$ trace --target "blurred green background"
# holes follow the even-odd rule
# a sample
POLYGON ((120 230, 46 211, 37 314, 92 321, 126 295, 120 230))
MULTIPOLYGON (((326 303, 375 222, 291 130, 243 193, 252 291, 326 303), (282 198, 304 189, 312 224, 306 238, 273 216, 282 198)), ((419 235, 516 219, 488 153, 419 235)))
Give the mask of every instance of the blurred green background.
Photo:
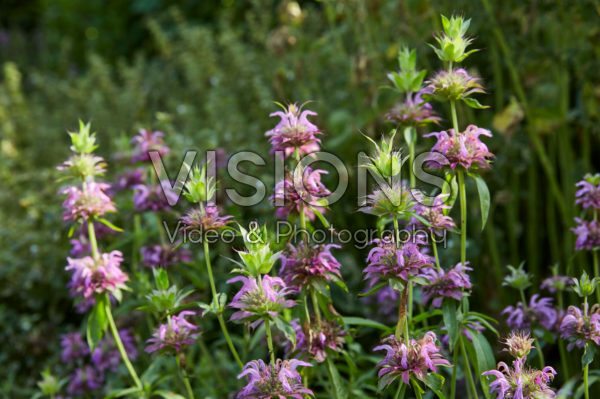
MULTIPOLYGON (((397 97, 379 88, 386 83, 386 72, 397 69, 396 54, 402 43, 417 48, 420 67, 433 71, 442 66, 426 43, 433 42, 432 33, 440 30, 439 14, 460 13, 472 19, 470 31, 480 51, 467 59, 464 66, 482 78, 490 95, 479 98, 492 108, 475 112, 462 108, 459 120, 492 129, 495 138, 487 141, 498 158, 485 176, 492 193, 491 224, 480 234, 478 206, 470 207, 469 257, 474 268, 475 299, 477 309, 495 314, 511 301, 499 287, 505 265, 527 261, 527 269, 541 278, 549 273, 549 265, 559 263, 562 271, 584 267, 589 259, 573 252, 572 220, 578 210, 573 206, 574 184, 584 173, 598 171, 600 99, 600 3, 596 1, 401 1, 383 0, 301 1, 269 0, 237 1, 87 0, 3 0, 0 4, 0 332, 1 395, 12 398, 34 386, 41 370, 57 359, 59 335, 71 325, 79 326, 82 317, 74 313, 65 285, 69 276, 63 271, 69 243, 62 222, 55 167, 68 156, 68 130, 76 129, 78 118, 91 121, 101 144, 100 152, 112 165, 132 135, 142 127, 165 131, 174 162, 180 160, 184 149, 269 150, 263 134, 276 123, 267 116, 277 108, 272 101, 293 102, 315 101, 309 106, 319 114, 315 121, 325 133, 323 146, 355 165, 357 152, 368 148, 359 131, 376 137, 392 128, 382 117, 397 97), (548 175, 555 177, 554 196, 548 175)), ((372 226, 373 219, 358 213, 353 190, 329 213, 333 223, 340 228, 372 226)), ((357 294, 365 255, 350 251, 343 255, 344 275, 357 294)), ((245 221, 272 212, 266 202, 254 208, 229 210, 245 221)), ((343 311, 361 314, 361 302, 355 300, 341 307, 343 311)), ((433 139, 419 139, 421 150, 429 150, 433 139)), ((444 256, 455 260, 451 247, 444 256)), ((448 113, 443 107, 436 108, 443 117, 448 113)), ((258 170, 272 180, 269 170, 258 170)))

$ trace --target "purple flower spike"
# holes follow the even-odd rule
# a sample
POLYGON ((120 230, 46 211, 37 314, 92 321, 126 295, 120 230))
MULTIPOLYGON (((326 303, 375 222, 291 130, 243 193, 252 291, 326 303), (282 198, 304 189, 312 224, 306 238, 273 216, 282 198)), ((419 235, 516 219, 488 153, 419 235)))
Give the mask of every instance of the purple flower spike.
POLYGON ((462 299, 464 290, 471 290, 470 276, 466 273, 473 269, 460 263, 453 268, 447 271, 442 270, 438 270, 434 268, 427 268, 423 270, 422 275, 430 281, 430 284, 422 286, 422 290, 423 302, 426 303, 433 298, 432 305, 437 308, 441 307, 444 297, 452 298, 458 301, 462 299))
POLYGON ((193 208, 187 212, 187 214, 180 219, 185 226, 185 231, 197 230, 203 232, 212 230, 216 231, 220 230, 230 223, 232 216, 227 215, 223 216, 219 215, 218 207, 213 202, 208 202, 206 205, 200 208, 193 208))
POLYGON ((195 312, 189 311, 182 311, 176 316, 170 316, 167 323, 160 325, 155 331, 150 339, 146 341, 147 345, 144 351, 150 353, 161 350, 173 350, 179 353, 185 346, 193 344, 200 334, 194 332, 198 330, 198 327, 192 324, 184 318, 195 315, 195 312))
POLYGON ((367 258, 368 265, 364 270, 366 280, 369 280, 369 286, 373 286, 380 281, 386 281, 392 279, 398 279, 406 281, 409 277, 413 277, 419 275, 422 268, 433 265, 433 258, 423 253, 419 246, 416 243, 408 242, 397 248, 394 242, 389 239, 375 239, 376 247, 372 248, 367 258))
POLYGON ((128 276, 120 269, 120 265, 123 259, 121 251, 113 251, 109 253, 102 253, 96 262, 90 255, 83 258, 67 258, 68 265, 64 270, 72 270, 73 274, 69 287, 73 296, 81 296, 85 299, 91 297, 95 294, 100 294, 106 291, 113 293, 125 288, 125 284, 128 280, 128 276))
POLYGON ((301 325, 299 319, 295 319, 290 322, 296 333, 296 346, 293 350, 289 345, 285 352, 297 353, 310 356, 320 363, 324 362, 327 356, 327 348, 335 352, 341 351, 345 341, 344 338, 347 334, 336 321, 322 320, 311 320, 310 324, 301 325))
POLYGON ((417 93, 407 92, 405 101, 397 103, 385 116, 389 122, 405 125, 422 126, 431 123, 437 123, 441 120, 436 114, 431 105, 422 99, 422 94, 430 94, 429 91, 424 89, 417 93))
MULTIPOLYGON (((91 360, 96 369, 102 372, 109 370, 113 372, 117 371, 118 367, 121 363, 122 359, 113 339, 112 336, 105 336, 100 342, 98 346, 91 355, 91 360)), ((136 348, 134 339, 129 330, 120 330, 119 334, 125 350, 130 360, 134 360, 137 358, 138 352, 136 348)))
POLYGON ((142 257, 142 265, 153 268, 160 267, 166 268, 167 267, 182 262, 189 262, 192 260, 190 251, 184 248, 174 248, 168 245, 164 246, 156 244, 158 245, 145 246, 140 249, 140 253, 142 257))
POLYGON ((543 281, 540 287, 542 289, 547 289, 550 293, 554 293, 557 291, 564 291, 568 287, 574 285, 573 279, 571 277, 559 275, 554 275, 543 280, 543 281))
POLYGON ((339 270, 341 265, 330 252, 331 248, 340 248, 340 246, 335 244, 321 245, 308 245, 301 241, 296 247, 288 243, 288 251, 281 256, 282 264, 279 274, 289 288, 297 293, 304 287, 314 283, 318 283, 330 281, 341 281, 342 277, 339 270))
POLYGON ((380 381, 380 386, 387 386, 400 377, 405 384, 410 384, 410 377, 413 376, 421 380, 425 378, 429 372, 437 372, 437 366, 450 366, 450 363, 439 354, 440 349, 436 344, 436 336, 434 332, 428 331, 420 340, 410 339, 408 344, 402 341, 397 339, 392 335, 381 341, 385 344, 373 348, 374 351, 385 350, 386 354, 385 359, 376 365, 379 369, 378 377, 380 381))
POLYGON ((488 168, 491 161, 494 156, 480 139, 480 135, 491 137, 492 135, 490 131, 470 124, 465 131, 456 134, 453 128, 445 131, 429 133, 424 137, 429 137, 433 136, 437 138, 437 143, 432 147, 431 154, 426 158, 428 168, 439 169, 448 167, 453 170, 459 167, 469 170, 469 169, 488 168))
POLYGON ((472 94, 485 92, 480 82, 479 78, 472 77, 465 69, 459 68, 451 71, 444 70, 439 72, 430 80, 425 82, 428 86, 426 87, 427 93, 440 100, 460 100, 468 97, 472 94))
POLYGON ((575 250, 591 250, 595 248, 600 247, 600 221, 586 221, 579 218, 575 218, 577 225, 576 227, 571 229, 577 236, 575 246, 575 250))
POLYGON ((130 189, 138 185, 143 184, 144 180, 143 169, 139 168, 134 169, 130 169, 126 170, 123 174, 120 174, 115 177, 115 181, 112 188, 116 191, 121 191, 126 189, 130 189))
POLYGON ((111 199, 105 192, 111 187, 106 183, 87 182, 83 184, 83 189, 73 186, 67 188, 61 191, 61 194, 68 194, 63 204, 64 211, 63 216, 64 221, 72 221, 87 220, 103 216, 107 213, 116 211, 115 206, 111 199))
POLYGON ((290 104, 285 111, 278 111, 270 114, 271 118, 277 116, 281 118, 277 126, 264 135, 269 138, 269 141, 272 146, 271 153, 278 151, 283 151, 286 158, 292 155, 297 149, 301 157, 319 150, 320 139, 316 137, 322 134, 316 125, 313 124, 306 118, 310 115, 318 115, 314 112, 309 110, 302 111, 302 106, 299 107, 295 104, 290 104))
POLYGON ((502 314, 507 315, 507 324, 513 329, 529 329, 536 323, 549 330, 553 328, 557 319, 558 315, 557 311, 552 306, 553 298, 543 297, 541 299, 537 293, 531 297, 529 306, 525 306, 521 301, 515 306, 507 306, 502 312, 502 314))
POLYGON ((576 185, 579 189, 575 194, 576 198, 575 203, 577 204, 581 204, 584 209, 591 208, 596 209, 600 209, 600 174, 593 175, 587 174, 589 175, 584 176, 584 180, 580 181, 576 185))
POLYGON ((68 333, 61 336, 61 348, 62 346, 61 358, 62 362, 66 363, 70 363, 75 361, 89 354, 89 348, 86 342, 85 343, 81 334, 77 332, 72 333, 68 333))
POLYGON ((433 199, 430 205, 419 204, 415 208, 416 213, 428 222, 431 226, 426 226, 418 219, 413 217, 410 222, 408 227, 413 226, 420 229, 424 229, 438 236, 443 236, 444 232, 456 228, 456 224, 451 217, 444 214, 444 210, 450 209, 451 207, 443 203, 449 195, 447 194, 440 194, 433 199))
POLYGON ((560 327, 561 337, 570 340, 568 347, 569 351, 575 346, 582 348, 586 343, 591 342, 600 345, 600 304, 594 304, 588 314, 588 304, 583 304, 584 311, 574 306, 569 306, 566 314, 563 318, 560 327))
POLYGON ((231 321, 247 322, 251 322, 251 326, 255 327, 261 323, 264 318, 274 318, 285 308, 290 308, 296 305, 295 301, 286 299, 285 296, 291 292, 282 279, 278 277, 272 277, 268 275, 263 275, 260 288, 257 281, 254 277, 238 276, 227 281, 228 285, 235 282, 243 282, 243 286, 233 298, 229 306, 239 310, 232 314, 231 321))
POLYGON ((134 207, 138 212, 149 211, 155 212, 165 210, 170 210, 171 208, 169 202, 174 203, 177 199, 176 194, 170 190, 163 190, 162 186, 156 185, 157 186, 139 184, 133 187, 135 191, 133 198, 134 207))
POLYGON ((298 177, 286 176, 284 180, 277 183, 275 187, 274 193, 269 199, 277 206, 276 215, 278 219, 286 219, 290 214, 299 215, 301 209, 303 206, 305 216, 310 220, 314 220, 315 214, 313 208, 321 213, 325 213, 325 207, 324 198, 332 193, 321 183, 321 175, 328 172, 318 169, 313 171, 310 167, 306 167, 302 172, 302 180, 298 177), (281 202, 281 207, 278 202, 281 202))
POLYGON ((102 372, 89 365, 86 365, 75 370, 70 379, 69 385, 67 389, 70 395, 82 395, 98 389, 102 387, 104 380, 102 372))
POLYGON ((513 367, 511 370, 505 362, 499 362, 497 369, 484 372, 482 375, 490 375, 497 379, 490 384, 490 392, 495 392, 497 395, 497 399, 536 399, 545 398, 552 399, 556 397, 555 393, 549 386, 549 384, 557 373, 552 367, 547 366, 541 370, 530 369, 525 366, 525 362, 526 358, 520 358, 513 361, 513 367))
POLYGON ((131 142, 135 147, 132 156, 132 162, 150 162, 151 160, 149 153, 151 151, 157 151, 161 157, 165 155, 169 152, 169 148, 164 145, 164 133, 158 131, 152 132, 145 129, 140 129, 138 135, 134 136, 131 142))
POLYGON ((245 377, 247 381, 247 385, 238 393, 237 399, 255 399, 286 398, 303 399, 305 395, 313 397, 314 395, 311 390, 303 386, 301 377, 296 369, 300 366, 307 367, 312 367, 312 364, 295 359, 291 359, 285 360, 277 359, 274 365, 266 364, 262 359, 247 362, 244 368, 238 379, 245 377))

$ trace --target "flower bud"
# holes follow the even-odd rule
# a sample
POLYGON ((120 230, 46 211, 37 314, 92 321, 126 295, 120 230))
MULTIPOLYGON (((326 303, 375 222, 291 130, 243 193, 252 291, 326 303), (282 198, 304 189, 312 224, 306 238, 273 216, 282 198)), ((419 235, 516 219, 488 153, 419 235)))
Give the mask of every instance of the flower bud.
POLYGON ((91 153, 98 147, 95 143, 95 133, 90 133, 90 123, 84 124, 80 119, 79 124, 79 132, 69 132, 70 138, 71 136, 72 146, 69 148, 74 152, 79 153, 83 153, 87 154, 91 153))
POLYGON ((516 289, 523 290, 531 286, 530 275, 525 272, 524 268, 524 261, 516 268, 510 265, 507 266, 511 273, 504 278, 503 286, 509 286, 516 289))
POLYGON ((185 190, 184 195, 191 203, 200 203, 211 199, 216 191, 216 184, 213 177, 207 177, 207 173, 206 171, 207 163, 201 169, 197 167, 192 171, 188 181, 185 185, 185 190))
POLYGON ((465 36, 470 23, 470 19, 465 20, 461 17, 456 17, 454 16, 449 19, 442 15, 441 17, 444 33, 435 37, 439 47, 440 48, 432 47, 437 55, 442 61, 454 63, 461 62, 471 54, 478 50, 465 51, 472 41, 472 39, 465 36))
POLYGON ((598 278, 596 277, 591 280, 585 271, 579 279, 573 279, 575 284, 573 290, 581 297, 587 297, 593 295, 594 292, 598 283, 598 278))
POLYGON ((396 131, 394 130, 388 142, 383 138, 380 146, 373 140, 366 136, 365 137, 373 143, 376 149, 374 156, 369 158, 368 162, 362 166, 370 169, 382 178, 387 180, 396 175, 400 174, 402 165, 406 160, 407 158, 402 158, 400 151, 394 151, 393 146, 393 141, 396 131))
POLYGON ((523 358, 527 357, 532 348, 534 348, 533 344, 534 340, 528 332, 520 331, 512 331, 504 343, 506 344, 507 348, 503 350, 510 352, 508 353, 515 358, 523 358))

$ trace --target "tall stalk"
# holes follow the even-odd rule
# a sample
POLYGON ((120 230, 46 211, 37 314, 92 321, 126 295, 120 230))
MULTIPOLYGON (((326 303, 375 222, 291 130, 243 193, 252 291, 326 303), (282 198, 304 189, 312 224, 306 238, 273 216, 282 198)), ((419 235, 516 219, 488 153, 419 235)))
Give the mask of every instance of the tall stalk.
MULTIPOLYGON (((218 300, 216 288, 213 276, 208 242, 204 236, 203 242, 206 268, 209 278, 210 285, 213 298, 214 302, 218 300)), ((217 318, 229 348, 235 360, 238 364, 240 368, 243 368, 243 364, 233 343, 228 332, 225 322, 221 313, 219 311, 217 314, 217 318)))

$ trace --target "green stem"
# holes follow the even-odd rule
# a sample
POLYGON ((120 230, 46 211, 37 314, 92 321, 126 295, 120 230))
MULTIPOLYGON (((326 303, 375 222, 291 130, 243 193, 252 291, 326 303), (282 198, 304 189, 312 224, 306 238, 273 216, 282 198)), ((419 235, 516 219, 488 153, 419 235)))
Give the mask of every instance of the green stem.
POLYGON ((411 189, 414 189, 416 185, 416 178, 413 169, 415 154, 415 144, 414 142, 409 145, 409 173, 410 185, 411 189))
POLYGON ((469 361, 468 360, 466 350, 464 343, 463 336, 460 336, 459 339, 461 347, 462 357, 463 355, 463 361, 465 364, 466 373, 468 384, 468 386, 472 392, 474 398, 477 398, 477 391, 472 373, 469 361))
POLYGON ((433 232, 431 232, 432 248, 436 263, 436 266, 438 270, 442 270, 441 267, 438 254, 437 245, 435 240, 435 236, 433 232))
POLYGON ((457 136, 460 133, 457 116, 456 106, 456 102, 452 99, 450 102, 451 111, 451 115, 453 124, 453 128, 457 136))
POLYGON ((274 365, 275 363, 275 355, 273 347, 273 343, 272 339, 270 323, 269 320, 265 320, 265 327, 267 340, 268 348, 270 354, 271 364, 274 365))
MULTIPOLYGON (((212 294, 214 302, 218 300, 217 293, 212 271, 208 242, 204 237, 203 241, 205 260, 208 275, 212 294)), ((216 314, 222 331, 224 335, 229 348, 233 356, 240 367, 243 368, 243 364, 232 341, 230 337, 224 320, 220 311, 216 314)))
POLYGON ((142 382, 140 380, 134 368, 129 359, 122 342, 112 314, 110 300, 106 297, 105 304, 105 309, 109 324, 109 327, 118 350, 131 376, 134 381, 137 388, 141 391, 143 388, 142 382))
POLYGON ((403 383, 402 380, 399 380, 399 384, 398 388, 394 397, 394 399, 403 399, 406 388, 406 384, 403 383))
POLYGON ((588 378, 589 364, 583 368, 583 374, 585 390, 585 399, 589 399, 589 393, 588 378))
POLYGON ((99 254, 95 231, 92 221, 88 219, 87 221, 88 233, 88 237, 90 242, 92 254, 93 256, 94 261, 96 264, 99 258, 99 254))
POLYGON ((456 387, 457 376, 458 364, 458 359, 460 355, 460 348, 457 341, 454 346, 453 354, 453 363, 452 361, 453 366, 451 382, 451 388, 450 397, 451 399, 455 399, 456 387))
POLYGON ((460 256, 461 262, 464 266, 466 263, 466 238, 467 216, 466 192, 464 178, 464 174, 463 170, 457 169, 457 175, 459 188, 460 204, 460 212, 461 234, 461 241, 460 256))
POLYGON ((422 399, 421 389, 417 381, 413 379, 412 381, 413 387, 416 397, 416 399, 422 399))
POLYGON ((314 288, 310 288, 311 297, 315 314, 317 321, 321 321, 321 315, 318 301, 317 294, 314 288))
POLYGON ((562 339, 558 341, 559 347, 559 351, 561 362, 562 369, 564 376, 563 375, 564 381, 568 381, 570 376, 569 373, 568 368, 568 364, 567 353, 564 345, 564 341, 562 339))
POLYGON ((194 396, 192 388, 186 373, 181 364, 181 353, 179 353, 176 357, 177 365, 182 377, 187 393, 189 399, 194 399, 194 396))

